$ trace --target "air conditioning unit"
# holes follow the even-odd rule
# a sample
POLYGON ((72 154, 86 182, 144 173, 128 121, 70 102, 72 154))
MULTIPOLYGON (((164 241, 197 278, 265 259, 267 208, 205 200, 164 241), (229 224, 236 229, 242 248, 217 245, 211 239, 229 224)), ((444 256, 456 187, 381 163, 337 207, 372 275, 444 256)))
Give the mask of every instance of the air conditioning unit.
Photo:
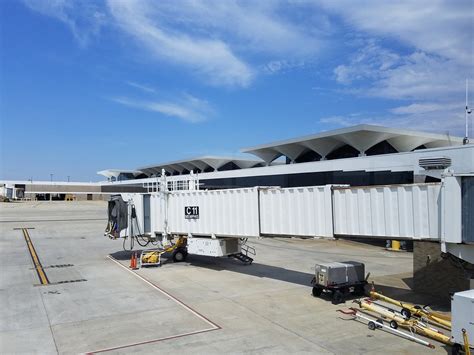
POLYGON ((431 158, 424 158, 419 160, 419 166, 426 170, 443 170, 451 166, 452 162, 450 158, 444 157, 435 157, 431 158))

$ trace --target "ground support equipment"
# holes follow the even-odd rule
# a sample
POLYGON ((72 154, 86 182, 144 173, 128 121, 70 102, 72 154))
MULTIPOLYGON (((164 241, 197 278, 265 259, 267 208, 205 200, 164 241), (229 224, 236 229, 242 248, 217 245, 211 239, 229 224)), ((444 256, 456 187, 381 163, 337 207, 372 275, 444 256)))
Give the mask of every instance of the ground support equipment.
POLYGON ((431 327, 427 324, 415 319, 406 319, 401 314, 396 312, 395 310, 384 307, 373 302, 369 299, 358 301, 353 301, 359 304, 360 308, 378 315, 388 320, 391 328, 396 329, 400 326, 411 331, 411 332, 419 334, 448 345, 453 345, 451 338, 435 328, 431 327))
POLYGON ((172 253, 172 257, 173 261, 178 262, 184 261, 187 257, 186 242, 186 238, 182 237, 179 237, 176 243, 172 244, 169 246, 162 248, 158 248, 143 250, 140 251, 139 258, 139 262, 138 267, 147 266, 161 266, 161 256, 166 253, 172 253))
POLYGON ((375 291, 373 285, 369 295, 371 299, 376 299, 401 307, 401 313, 404 317, 408 319, 414 316, 418 317, 423 321, 427 321, 434 325, 440 326, 448 330, 451 330, 451 319, 447 316, 430 310, 426 307, 422 307, 408 303, 405 303, 391 298, 383 295, 380 293, 375 291))
POLYGON ((367 321, 367 325, 370 330, 383 329, 391 333, 413 341, 415 342, 434 349, 435 346, 427 341, 424 340, 417 337, 412 333, 408 333, 400 330, 399 329, 395 329, 388 325, 384 324, 384 321, 380 318, 376 319, 353 308, 349 308, 347 311, 343 310, 337 310, 346 315, 352 316, 351 320, 352 319, 361 319, 367 321))
POLYGON ((348 295, 360 296, 364 296, 365 292, 365 287, 367 284, 366 280, 354 283, 340 284, 335 285, 325 286, 318 284, 315 276, 310 283, 313 285, 312 292, 313 297, 320 297, 324 293, 331 293, 332 304, 337 304, 344 303, 348 295))

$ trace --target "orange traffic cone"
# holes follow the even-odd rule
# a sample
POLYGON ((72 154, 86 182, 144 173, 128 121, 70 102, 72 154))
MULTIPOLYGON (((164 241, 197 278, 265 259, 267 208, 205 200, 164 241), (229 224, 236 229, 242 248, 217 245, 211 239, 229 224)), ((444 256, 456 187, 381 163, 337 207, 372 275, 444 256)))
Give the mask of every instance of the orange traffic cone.
POLYGON ((135 254, 134 252, 131 254, 130 265, 129 267, 132 269, 134 269, 135 265, 135 254))
POLYGON ((134 253, 133 258, 133 268, 134 270, 138 269, 137 264, 137 253, 134 253))

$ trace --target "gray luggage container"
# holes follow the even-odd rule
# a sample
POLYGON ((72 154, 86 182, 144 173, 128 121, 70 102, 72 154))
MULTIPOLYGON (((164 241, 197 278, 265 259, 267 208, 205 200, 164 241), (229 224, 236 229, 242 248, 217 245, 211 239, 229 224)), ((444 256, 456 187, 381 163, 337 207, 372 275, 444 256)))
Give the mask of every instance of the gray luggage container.
POLYGON ((315 265, 315 276, 312 281, 313 289, 313 296, 318 297, 325 291, 331 292, 333 301, 335 304, 343 302, 346 294, 353 293, 357 295, 363 295, 366 282, 365 277, 365 267, 363 263, 352 261, 347 261, 345 262, 335 262, 319 264, 315 265))

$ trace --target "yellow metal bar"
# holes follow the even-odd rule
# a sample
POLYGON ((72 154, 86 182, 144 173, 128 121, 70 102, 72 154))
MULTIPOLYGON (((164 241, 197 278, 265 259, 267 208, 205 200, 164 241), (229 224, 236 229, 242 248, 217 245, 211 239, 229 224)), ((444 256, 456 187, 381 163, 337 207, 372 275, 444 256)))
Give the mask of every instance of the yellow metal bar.
POLYGON ((362 301, 360 303, 360 307, 364 309, 378 314, 387 319, 395 321, 397 325, 413 331, 419 334, 430 338, 445 344, 452 345, 451 338, 434 329, 428 327, 422 323, 418 321, 413 319, 407 320, 400 316, 394 313, 389 310, 377 305, 370 302, 362 301))
POLYGON ((471 355, 469 340, 467 332, 465 329, 462 329, 464 345, 464 349, 465 355, 471 355))
POLYGON ((43 285, 47 285, 50 283, 48 278, 43 268, 30 237, 28 230, 25 228, 23 228, 22 231, 31 257, 36 271, 38 275, 41 284, 43 285))
POLYGON ((438 313, 430 312, 420 308, 416 308, 413 304, 407 303, 402 302, 383 295, 375 291, 371 290, 369 294, 372 299, 378 299, 388 303, 393 304, 402 308, 406 308, 410 311, 412 315, 423 318, 425 318, 428 320, 446 328, 449 330, 451 329, 451 321, 446 319, 446 316, 442 317, 438 313))

